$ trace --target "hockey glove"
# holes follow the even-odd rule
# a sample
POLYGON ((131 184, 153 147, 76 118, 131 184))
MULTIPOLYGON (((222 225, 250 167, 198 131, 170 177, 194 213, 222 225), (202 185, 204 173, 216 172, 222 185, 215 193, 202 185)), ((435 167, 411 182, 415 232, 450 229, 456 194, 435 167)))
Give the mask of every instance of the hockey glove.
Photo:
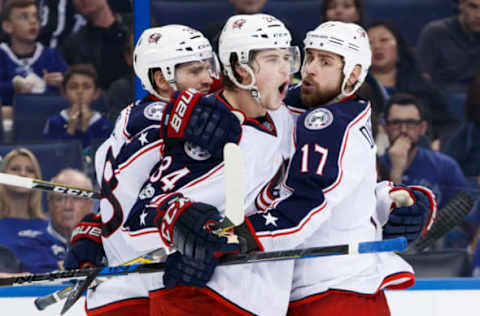
POLYGON ((416 240, 427 231, 429 230, 435 218, 437 210, 437 206, 435 198, 432 192, 427 188, 420 186, 407 186, 409 187, 400 186, 391 190, 406 190, 410 195, 414 202, 412 206, 397 207, 395 204, 390 214, 388 221, 383 227, 383 239, 389 239, 403 236, 407 238, 409 244, 416 240))
POLYGON ((208 282, 211 278, 218 263, 218 259, 214 257, 211 260, 202 262, 194 260, 194 259, 183 255, 177 251, 167 257, 165 272, 163 276, 163 281, 165 286, 170 289, 174 288, 177 285, 193 286, 202 288, 205 287, 208 282))
POLYGON ((156 209, 159 215, 155 221, 156 225, 160 228, 160 234, 163 241, 170 247, 175 247, 184 255, 201 262, 208 263, 213 257, 217 257, 225 253, 238 251, 239 247, 238 243, 228 243, 227 238, 219 235, 213 232, 214 228, 217 227, 221 219, 219 212, 214 206, 202 203, 193 202, 187 198, 178 193, 174 193, 166 196, 156 209))
POLYGON ((226 143, 231 142, 237 143, 241 135, 241 127, 238 119, 230 110, 225 107, 216 105, 214 101, 204 97, 202 94, 193 89, 190 89, 182 91, 178 91, 173 94, 171 100, 164 109, 162 127, 160 133, 167 143, 173 140, 186 140, 208 151, 218 157, 222 157, 223 148, 226 143))
POLYGON ((90 213, 83 218, 76 226, 72 234, 71 242, 64 261, 64 266, 66 270, 93 267, 100 267, 106 265, 106 260, 101 238, 101 218, 94 213, 90 213))

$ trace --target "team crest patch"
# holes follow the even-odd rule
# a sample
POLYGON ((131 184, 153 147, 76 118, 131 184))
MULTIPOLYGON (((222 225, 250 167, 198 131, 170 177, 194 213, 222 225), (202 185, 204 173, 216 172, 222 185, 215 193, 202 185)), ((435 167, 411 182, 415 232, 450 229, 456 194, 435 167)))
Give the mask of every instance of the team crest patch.
POLYGON ((150 43, 157 43, 160 39, 162 37, 161 33, 154 33, 149 36, 148 41, 150 43))
POLYGON ((154 196, 155 190, 151 184, 150 183, 143 189, 142 190, 139 195, 139 198, 143 200, 146 199, 148 199, 154 196))
POLYGON ((308 114, 305 120, 305 126, 307 129, 316 130, 322 129, 328 127, 333 121, 333 114, 328 109, 324 108, 318 108, 308 114))
POLYGON ((186 154, 192 159, 201 161, 209 159, 212 155, 206 150, 189 142, 185 142, 184 147, 186 154))
POLYGON ((160 121, 162 118, 162 116, 164 108, 164 103, 158 102, 154 102, 156 103, 149 104, 144 110, 144 116, 149 119, 152 120, 160 121))
POLYGON ((238 28, 239 29, 243 28, 242 27, 246 22, 246 20, 244 19, 240 19, 235 21, 234 22, 232 25, 233 30, 234 29, 238 28))

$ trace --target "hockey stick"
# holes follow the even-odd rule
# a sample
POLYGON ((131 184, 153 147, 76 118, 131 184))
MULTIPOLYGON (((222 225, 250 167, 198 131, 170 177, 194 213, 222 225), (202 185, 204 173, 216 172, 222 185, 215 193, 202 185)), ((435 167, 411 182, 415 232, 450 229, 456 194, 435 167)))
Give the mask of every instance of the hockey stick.
MULTIPOLYGON (((244 197, 244 163, 243 154, 239 146, 233 143, 227 143, 224 148, 224 154, 225 176, 226 182, 225 187, 226 197, 225 195, 226 205, 225 219, 221 224, 217 231, 218 234, 235 226, 242 224, 244 217, 243 201, 244 197)), ((68 297, 62 309, 61 314, 62 315, 71 308, 93 281, 95 279, 96 273, 88 276, 86 280, 78 282, 66 292, 64 289, 58 291, 45 297, 39 298, 36 301, 37 309, 43 302, 50 303, 56 303, 60 297, 68 297)))
MULTIPOLYGON (((220 266, 273 261, 310 258, 327 256, 348 255, 352 255, 381 252, 404 251, 407 247, 407 240, 403 237, 399 237, 394 239, 346 244, 332 246, 297 249, 268 252, 256 252, 244 254, 231 254, 225 255, 220 258, 220 266)), ((48 283, 57 280, 66 281, 85 277, 98 272, 98 277, 103 277, 123 275, 134 273, 151 273, 163 271, 165 267, 165 262, 160 263, 140 264, 100 268, 102 267, 83 269, 78 269, 47 273, 34 274, 14 277, 0 278, 0 286, 19 286, 42 283, 48 283)))
POLYGON ((441 209, 437 218, 428 232, 417 240, 412 246, 416 251, 421 251, 426 248, 430 247, 433 243, 457 225, 461 223, 466 215, 472 210, 474 203, 472 196, 466 192, 460 192, 453 198, 441 209))
POLYGON ((25 188, 42 190, 43 191, 48 191, 65 194, 72 196, 94 199, 100 199, 101 197, 100 192, 94 190, 65 185, 62 185, 42 180, 29 178, 20 176, 3 173, 0 173, 0 184, 15 186, 25 188))
POLYGON ((225 178, 226 180, 226 196, 225 217, 229 219, 233 224, 235 226, 242 224, 244 220, 244 199, 245 195, 244 182, 244 160, 243 153, 238 145, 231 143, 227 143, 224 147, 225 178))
MULTIPOLYGON (((80 280, 73 285, 56 291, 50 294, 40 297, 36 298, 34 302, 37 309, 40 310, 44 310, 45 308, 66 298, 75 290, 75 287, 77 287, 77 293, 80 286, 76 284, 87 281, 85 280, 80 280)), ((158 262, 166 256, 166 251, 162 248, 153 251, 144 256, 129 261, 122 265, 142 264, 146 264, 151 263, 158 262)), ((82 295, 84 290, 82 290, 81 293, 82 295)))

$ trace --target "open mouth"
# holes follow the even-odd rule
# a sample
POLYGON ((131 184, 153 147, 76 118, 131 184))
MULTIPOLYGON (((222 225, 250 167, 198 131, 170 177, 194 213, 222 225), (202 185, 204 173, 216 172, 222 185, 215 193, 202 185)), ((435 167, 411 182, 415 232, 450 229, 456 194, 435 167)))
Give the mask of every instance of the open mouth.
POLYGON ((285 95, 287 91, 288 87, 288 81, 286 81, 280 85, 278 89, 280 94, 283 95, 285 95))

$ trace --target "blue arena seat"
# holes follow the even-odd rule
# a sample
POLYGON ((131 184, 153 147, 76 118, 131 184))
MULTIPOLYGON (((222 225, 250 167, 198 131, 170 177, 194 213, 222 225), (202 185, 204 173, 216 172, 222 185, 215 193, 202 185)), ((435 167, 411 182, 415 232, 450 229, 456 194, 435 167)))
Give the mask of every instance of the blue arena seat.
POLYGON ((32 142, 45 140, 43 133, 44 126, 49 116, 59 112, 63 109, 68 107, 68 102, 62 96, 52 96, 33 94, 16 94, 13 102, 14 110, 14 122, 15 140, 22 142, 32 142))
MULTIPOLYGON (((419 34, 425 24, 432 20, 449 16, 454 14, 453 6, 450 0, 405 0, 399 1, 369 0, 365 2, 367 18, 371 20, 384 19, 391 20, 400 26, 411 45, 415 45, 419 34)), ((210 23, 225 20, 234 13, 233 8, 227 1, 170 1, 152 0, 152 15, 160 25, 175 24, 184 24, 200 30, 210 23)), ((304 1, 268 1, 264 11, 282 19, 287 20, 296 30, 301 37, 320 23, 321 0, 308 0, 304 1)))
MULTIPOLYGON (((14 111, 14 120, 15 140, 22 142, 36 142, 46 140, 43 134, 43 130, 48 117, 59 112, 63 109, 68 108, 69 104, 67 100, 61 96, 55 95, 21 94, 16 94, 13 101, 14 111)), ((105 97, 102 96, 93 102, 92 107, 94 109, 101 112, 105 112, 105 97)))
POLYGON ((82 150, 80 142, 76 141, 71 141, 67 142, 52 142, 37 144, 22 144, 0 145, 0 157, 2 157, 15 148, 24 147, 30 150, 34 153, 38 160, 42 170, 42 178, 45 180, 49 180, 57 174, 61 170, 65 168, 73 168, 81 170, 83 169, 82 160, 82 150))

